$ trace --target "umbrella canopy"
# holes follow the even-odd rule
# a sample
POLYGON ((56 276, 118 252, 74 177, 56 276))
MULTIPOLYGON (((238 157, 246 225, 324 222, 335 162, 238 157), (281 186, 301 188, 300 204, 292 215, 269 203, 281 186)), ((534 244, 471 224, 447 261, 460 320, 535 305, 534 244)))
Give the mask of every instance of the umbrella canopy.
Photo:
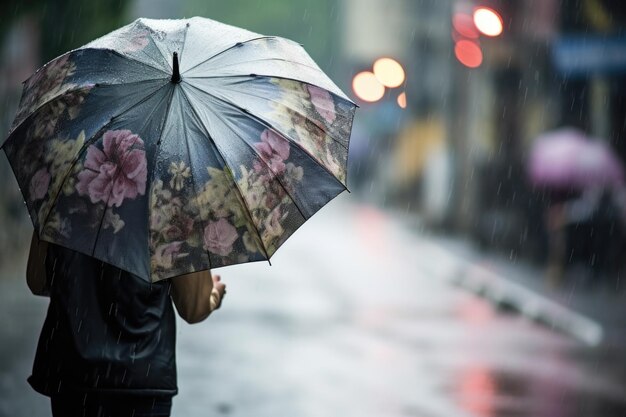
POLYGON ((346 188, 346 172, 349 138, 356 105, 323 73, 299 44, 279 37, 265 36, 196 16, 186 20, 161 20, 141 19, 51 61, 26 81, 17 115, 3 147, 19 183, 32 221, 42 239, 95 257, 152 281, 224 265, 269 259, 285 240, 320 208, 346 188))
POLYGON ((531 151, 528 169, 531 181, 534 185, 545 186, 560 189, 570 188, 581 189, 592 187, 599 187, 620 186, 623 182, 623 166, 607 144, 601 140, 592 140, 576 129, 566 128, 544 134, 536 139, 531 151))

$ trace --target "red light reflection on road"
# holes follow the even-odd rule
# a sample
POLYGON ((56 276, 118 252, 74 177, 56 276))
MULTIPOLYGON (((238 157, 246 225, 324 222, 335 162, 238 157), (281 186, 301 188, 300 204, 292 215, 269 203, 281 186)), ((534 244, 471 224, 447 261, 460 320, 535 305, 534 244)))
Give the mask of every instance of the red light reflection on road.
POLYGON ((496 385, 492 374, 486 366, 477 365, 464 369, 460 374, 458 390, 459 402, 460 407, 472 415, 483 417, 489 417, 494 416, 494 404, 496 393, 496 385))
POLYGON ((459 318, 468 323, 477 324, 483 324, 494 320, 495 313, 492 307, 482 300, 472 297, 460 302, 457 307, 457 311, 459 318))
POLYGON ((373 208, 364 207, 358 210, 356 218, 357 226, 364 246, 372 255, 379 256, 387 254, 387 246, 385 243, 387 238, 386 223, 384 215, 379 211, 373 208))

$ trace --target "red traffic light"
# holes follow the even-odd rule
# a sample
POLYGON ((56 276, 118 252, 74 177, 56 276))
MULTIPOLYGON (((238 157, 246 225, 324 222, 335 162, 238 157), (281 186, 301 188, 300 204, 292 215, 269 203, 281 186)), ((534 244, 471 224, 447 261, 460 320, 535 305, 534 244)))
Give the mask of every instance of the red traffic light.
POLYGON ((478 44, 472 41, 468 40, 459 40, 455 45, 454 51, 457 59, 464 65, 470 68, 476 68, 480 66, 482 62, 483 58, 482 51, 478 44))

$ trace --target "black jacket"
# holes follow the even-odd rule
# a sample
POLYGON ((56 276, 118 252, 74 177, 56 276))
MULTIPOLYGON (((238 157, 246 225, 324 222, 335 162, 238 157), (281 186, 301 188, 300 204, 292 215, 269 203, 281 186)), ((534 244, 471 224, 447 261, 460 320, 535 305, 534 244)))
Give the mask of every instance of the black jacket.
POLYGON ((46 274, 50 289, 50 304, 39 342, 32 373, 28 381, 35 390, 49 396, 58 393, 92 391, 140 395, 175 395, 177 391, 175 352, 175 316, 170 295, 170 280, 151 284, 134 275, 82 254, 51 244, 46 257, 46 274))

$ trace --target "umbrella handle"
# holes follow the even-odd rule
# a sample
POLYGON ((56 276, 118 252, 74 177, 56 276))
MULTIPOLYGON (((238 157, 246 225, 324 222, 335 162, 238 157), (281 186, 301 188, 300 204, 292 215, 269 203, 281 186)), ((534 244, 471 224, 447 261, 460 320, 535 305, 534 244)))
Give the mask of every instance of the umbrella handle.
POLYGON ((179 69, 178 55, 177 52, 173 52, 173 74, 171 78, 171 82, 174 83, 179 83, 181 80, 179 69))

